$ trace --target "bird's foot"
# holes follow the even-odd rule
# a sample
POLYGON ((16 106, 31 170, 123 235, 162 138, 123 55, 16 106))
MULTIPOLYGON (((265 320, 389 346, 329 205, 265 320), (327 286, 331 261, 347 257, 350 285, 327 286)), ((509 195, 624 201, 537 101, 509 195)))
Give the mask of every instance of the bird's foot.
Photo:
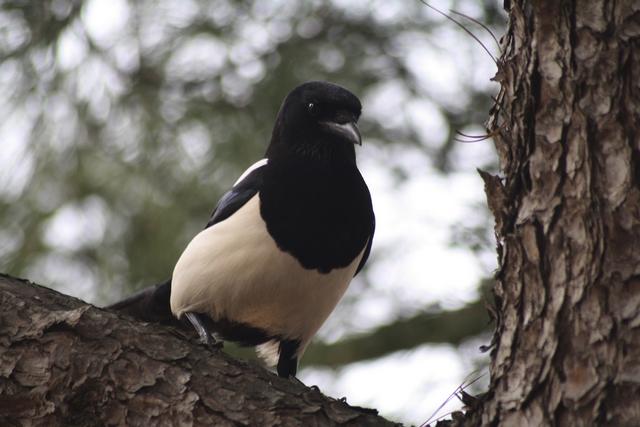
POLYGON ((223 341, 214 339, 215 338, 205 325, 205 323, 200 319, 200 315, 196 313, 191 313, 189 312, 184 314, 193 326, 198 334, 200 343, 206 346, 213 351, 218 351, 223 348, 223 341))
POLYGON ((308 386, 305 384, 299 379, 295 376, 293 375, 287 378, 289 379, 289 380, 295 383, 299 384, 312 390, 320 392, 319 386, 315 385, 308 386))
POLYGON ((218 340, 209 333, 204 334, 206 335, 201 335, 199 338, 199 342, 203 345, 208 347, 209 349, 213 351, 217 351, 221 350, 224 346, 224 342, 222 340, 218 340))
POLYGON ((350 408, 354 410, 365 414, 378 415, 378 411, 375 409, 362 407, 360 406, 353 406, 348 404, 347 399, 346 397, 342 397, 337 400, 341 402, 342 403, 344 403, 350 406, 350 408))

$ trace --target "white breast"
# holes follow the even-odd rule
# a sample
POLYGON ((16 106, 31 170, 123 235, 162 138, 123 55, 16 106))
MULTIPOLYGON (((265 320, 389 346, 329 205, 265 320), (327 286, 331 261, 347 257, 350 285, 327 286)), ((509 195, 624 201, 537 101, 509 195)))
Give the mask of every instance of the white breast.
POLYGON ((292 256, 280 250, 266 230, 266 226, 259 213, 259 195, 256 195, 229 218, 199 233, 189 244, 176 264, 173 274, 170 304, 172 312, 179 317, 187 311, 206 313, 214 320, 221 317, 255 326, 288 339, 299 339, 301 343, 299 355, 329 315, 345 291, 354 274, 362 256, 362 252, 349 266, 322 274, 315 270, 307 270, 292 256))

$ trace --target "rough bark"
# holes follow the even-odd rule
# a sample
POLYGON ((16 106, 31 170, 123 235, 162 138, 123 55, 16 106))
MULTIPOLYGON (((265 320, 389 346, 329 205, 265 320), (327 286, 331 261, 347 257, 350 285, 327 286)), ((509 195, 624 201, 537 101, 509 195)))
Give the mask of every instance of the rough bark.
POLYGON ((171 328, 138 322, 28 282, 0 275, 0 425, 82 425, 118 425, 139 426, 162 425, 182 426, 195 425, 293 425, 394 425, 366 410, 324 396, 318 391, 281 378, 256 365, 243 362, 190 341, 171 328))
POLYGON ((640 424, 640 3, 636 0, 583 0, 579 1, 519 0, 506 3, 510 17, 497 77, 502 86, 491 121, 503 175, 502 179, 484 174, 489 204, 495 216, 499 261, 496 288, 498 322, 492 355, 490 390, 484 403, 467 420, 469 424, 527 426, 556 425, 579 426, 640 424))

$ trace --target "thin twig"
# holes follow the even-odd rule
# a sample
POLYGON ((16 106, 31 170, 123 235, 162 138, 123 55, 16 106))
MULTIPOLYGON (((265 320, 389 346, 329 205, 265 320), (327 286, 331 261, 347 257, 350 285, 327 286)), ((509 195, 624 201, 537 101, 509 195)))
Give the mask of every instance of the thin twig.
MULTIPOLYGON (((458 393, 463 391, 470 386, 488 374, 485 372, 472 380, 468 382, 466 378, 447 398, 433 413, 425 422, 420 425, 420 427, 424 427, 430 424, 432 420, 434 421, 438 421, 446 416, 451 415, 455 410, 445 414, 434 419, 434 418, 441 409, 455 396, 459 398, 458 393)), ((468 375, 467 378, 477 373, 480 370, 476 370, 468 375)))
POLYGON ((447 398, 432 414, 425 422, 420 425, 420 427, 424 427, 430 424, 431 422, 436 416, 439 411, 455 396, 460 388, 460 386, 458 386, 447 398))
POLYGON ((476 19, 467 15, 456 11, 451 9, 449 9, 450 12, 454 14, 465 18, 471 21, 480 26, 488 32, 491 36, 499 49, 501 48, 500 44, 497 38, 493 32, 484 24, 476 19))
POLYGON ((495 136, 506 127, 506 122, 500 126, 489 133, 482 135, 474 135, 466 134, 460 131, 456 130, 455 133, 469 139, 465 140, 460 138, 454 138, 454 140, 459 142, 466 143, 480 142, 481 141, 486 140, 495 136))
POLYGON ((420 2, 448 19, 453 22, 465 31, 469 35, 480 44, 487 54, 489 55, 496 65, 499 65, 496 59, 490 51, 483 42, 462 24, 447 14, 441 11, 428 3, 424 0, 420 0, 420 2))

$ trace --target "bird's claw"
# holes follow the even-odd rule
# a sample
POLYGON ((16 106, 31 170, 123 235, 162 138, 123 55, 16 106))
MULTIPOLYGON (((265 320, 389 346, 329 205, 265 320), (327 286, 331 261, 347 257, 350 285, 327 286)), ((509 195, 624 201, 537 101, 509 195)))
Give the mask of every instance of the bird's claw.
POLYGON ((292 375, 288 377, 289 380, 295 383, 302 385, 306 387, 306 385, 299 379, 294 375, 292 375))
POLYGON ((224 347, 224 343, 221 341, 216 341, 206 345, 213 351, 221 351, 224 347))
POLYGON ((348 404, 347 399, 346 397, 342 397, 337 400, 339 401, 350 406, 350 408, 359 412, 366 414, 378 415, 378 411, 375 409, 362 407, 360 406, 353 406, 348 404))
POLYGON ((221 340, 217 340, 209 334, 208 333, 206 338, 201 337, 200 342, 202 344, 208 347, 213 351, 217 351, 221 350, 224 346, 224 342, 221 340))
POLYGON ((293 382, 301 385, 310 389, 314 391, 320 392, 319 386, 315 385, 308 386, 305 384, 299 379, 295 376, 293 375, 288 378, 288 379, 293 382))

